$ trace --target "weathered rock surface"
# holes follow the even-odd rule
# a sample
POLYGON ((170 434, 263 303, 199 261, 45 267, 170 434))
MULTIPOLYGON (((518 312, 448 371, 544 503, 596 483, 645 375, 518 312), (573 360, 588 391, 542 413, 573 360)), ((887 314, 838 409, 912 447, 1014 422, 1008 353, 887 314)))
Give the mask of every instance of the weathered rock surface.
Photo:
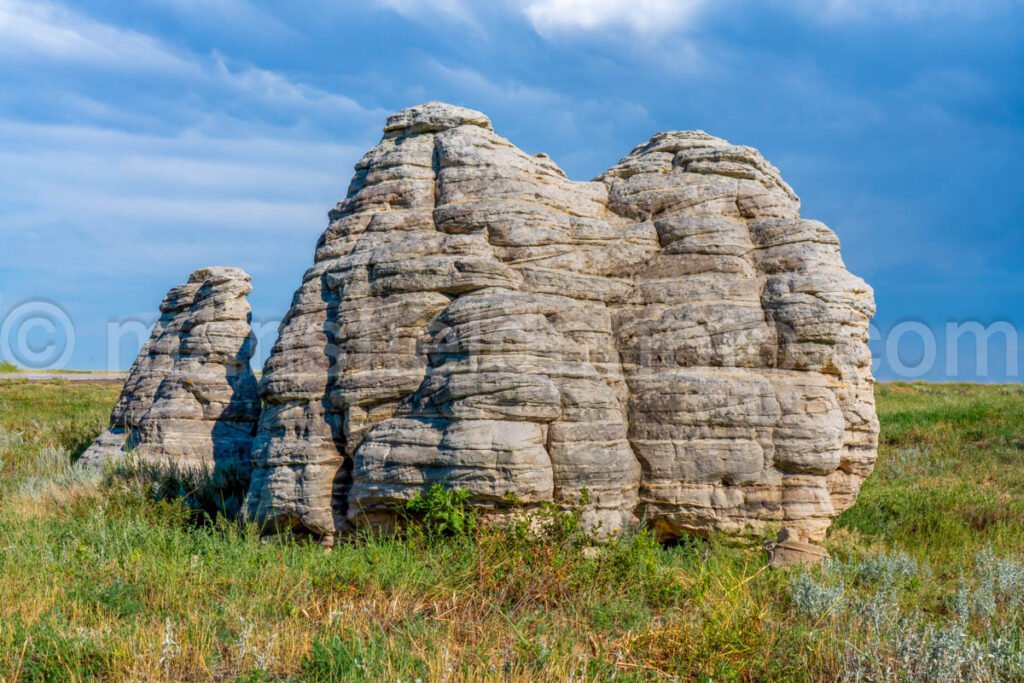
POLYGON ((232 268, 203 268, 193 273, 187 283, 171 289, 160 306, 161 317, 131 369, 118 402, 111 414, 110 427, 83 455, 79 462, 88 466, 123 459, 129 451, 142 460, 192 469, 246 471, 260 408, 257 383, 249 365, 254 346, 249 319, 251 310, 246 297, 252 291, 251 279, 244 271, 232 268))
POLYGON ((815 544, 800 539, 798 533, 788 528, 784 528, 779 531, 776 541, 765 542, 764 547, 768 554, 770 567, 783 567, 795 565, 801 565, 807 567, 813 566, 828 558, 828 552, 823 548, 815 544))
POLYGON ((474 111, 432 102, 391 116, 381 142, 360 160, 346 198, 334 209, 266 367, 260 390, 265 405, 253 451, 253 476, 246 504, 249 515, 279 529, 299 528, 328 537, 358 525, 392 525, 396 506, 438 480, 469 491, 475 504, 494 515, 547 501, 582 511, 585 520, 608 532, 642 519, 664 537, 716 529, 758 531, 769 525, 791 527, 808 540, 821 539, 834 516, 852 504, 875 459, 877 432, 866 330, 874 308, 872 289, 844 268, 836 236, 820 222, 800 219, 798 197, 758 152, 697 131, 659 133, 593 182, 573 182, 545 155, 530 156, 494 133, 486 116, 474 111))

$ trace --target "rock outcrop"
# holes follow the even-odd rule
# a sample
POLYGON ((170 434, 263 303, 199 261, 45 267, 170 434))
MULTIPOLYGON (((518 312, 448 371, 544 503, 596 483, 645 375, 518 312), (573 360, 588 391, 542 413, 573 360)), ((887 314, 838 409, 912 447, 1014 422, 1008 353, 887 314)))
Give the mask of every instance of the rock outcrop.
POLYGON ((133 365, 110 419, 110 426, 82 456, 79 463, 91 467, 124 459, 127 453, 151 463, 172 464, 180 468, 246 472, 260 409, 257 382, 249 365, 255 343, 250 330, 250 307, 246 298, 252 289, 251 280, 244 271, 232 268, 205 268, 195 271, 186 283, 170 290, 160 306, 161 317, 133 365))
POLYGON ((874 309, 872 290, 844 268, 837 237, 820 222, 800 219, 798 197, 758 152, 697 131, 659 133, 593 182, 573 182, 545 155, 530 156, 494 133, 486 116, 474 111, 433 102, 402 111, 388 120, 382 141, 359 161, 347 197, 336 206, 279 334, 260 386, 265 405, 253 450, 253 473, 246 506, 249 515, 275 529, 303 529, 326 538, 360 525, 387 526, 396 522, 396 507, 435 481, 466 489, 485 514, 500 515, 547 501, 582 512, 584 521, 609 533, 637 520, 650 524, 664 538, 719 529, 741 531, 786 526, 804 540, 820 540, 834 516, 851 505, 875 459, 877 432, 866 330, 874 309))

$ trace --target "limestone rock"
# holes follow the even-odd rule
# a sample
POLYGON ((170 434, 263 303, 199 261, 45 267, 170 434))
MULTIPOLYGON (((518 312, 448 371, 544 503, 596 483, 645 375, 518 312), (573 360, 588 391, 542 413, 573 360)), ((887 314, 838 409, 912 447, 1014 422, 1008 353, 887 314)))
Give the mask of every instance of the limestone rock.
POLYGON ((783 528, 779 533, 775 542, 765 542, 765 549, 768 553, 770 567, 784 567, 796 565, 810 567, 818 564, 828 558, 828 552, 820 546, 800 539, 798 533, 788 528, 783 528))
POLYGON ((546 501, 581 511, 586 522, 608 533, 642 520, 664 537, 715 530, 754 531, 785 523, 811 540, 821 538, 834 517, 852 504, 875 459, 877 432, 867 335, 874 304, 871 288, 844 268, 836 236, 824 224, 800 218, 797 195, 757 151, 698 132, 659 133, 593 182, 572 182, 546 155, 530 156, 496 134, 483 113, 431 102, 390 117, 382 141, 360 160, 346 198, 336 206, 280 331, 260 386, 265 406, 253 451, 253 475, 246 506, 249 515, 275 529, 299 528, 327 538, 358 525, 388 526, 396 522, 395 508, 436 481, 467 489, 484 514, 499 515, 546 501))
POLYGON ((246 298, 253 288, 246 272, 232 268, 203 268, 193 273, 187 283, 171 289, 160 306, 161 317, 134 363, 111 417, 110 426, 83 455, 79 462, 87 466, 123 459, 129 451, 140 459, 156 463, 172 463, 180 468, 231 469, 246 471, 260 408, 257 383, 249 365, 254 346, 249 320, 251 310, 246 298))

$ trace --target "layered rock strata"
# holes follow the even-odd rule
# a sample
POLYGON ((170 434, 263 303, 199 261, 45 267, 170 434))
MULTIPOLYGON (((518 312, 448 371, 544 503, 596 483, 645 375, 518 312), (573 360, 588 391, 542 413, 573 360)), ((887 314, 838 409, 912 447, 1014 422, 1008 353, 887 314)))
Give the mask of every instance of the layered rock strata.
POLYGON ((110 420, 110 426, 79 459, 83 465, 94 465, 121 460, 129 453, 141 460, 191 469, 247 471, 250 452, 260 410, 257 382, 249 366, 255 343, 250 330, 250 307, 246 297, 252 290, 251 279, 244 271, 233 268, 205 268, 195 271, 187 282, 170 290, 160 306, 162 315, 131 369, 110 420))
POLYGON ((877 432, 866 330, 874 308, 872 289, 845 269, 836 236, 820 222, 800 219, 798 197, 759 152, 696 131, 659 133, 593 182, 573 182, 545 155, 530 156, 496 134, 484 114, 432 102, 402 111, 388 120, 382 141, 360 160, 346 198, 336 206, 281 329, 260 386, 265 405, 253 450, 253 475, 246 506, 249 515, 276 529, 302 529, 327 538, 359 525, 390 526, 403 503, 435 481, 466 489, 484 513, 497 515, 550 501, 581 512, 586 522, 607 532, 644 520, 664 538, 719 529, 739 531, 786 525, 806 540, 820 539, 834 517, 852 504, 875 459, 877 432))

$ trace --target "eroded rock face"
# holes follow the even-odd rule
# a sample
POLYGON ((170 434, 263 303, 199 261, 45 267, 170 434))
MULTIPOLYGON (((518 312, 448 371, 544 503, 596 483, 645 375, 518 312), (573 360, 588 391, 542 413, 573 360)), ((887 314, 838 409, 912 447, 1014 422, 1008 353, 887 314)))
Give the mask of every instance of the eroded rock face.
POLYGON ((88 466, 123 459, 127 452, 147 461, 187 468, 246 471, 260 408, 257 383, 249 365, 254 346, 249 319, 251 310, 246 297, 252 291, 251 279, 244 271, 232 268, 203 268, 193 273, 187 283, 171 289, 160 306, 161 317, 134 363, 111 417, 110 426, 83 455, 79 462, 88 466))
POLYGON ((248 513, 275 528, 300 528, 328 537, 357 525, 391 525, 395 507, 438 480, 468 490, 482 510, 495 515, 545 501, 581 510, 586 521, 608 532, 643 519, 664 537, 720 529, 739 531, 786 525, 808 541, 821 538, 834 516, 851 505, 875 458, 877 431, 866 329, 875 307, 871 288, 844 269, 836 236, 824 224, 799 218, 799 199, 759 152, 698 132, 659 133, 593 182, 572 182, 546 155, 530 156, 494 133, 487 118, 476 111, 431 102, 390 117, 382 141, 360 160, 347 196, 333 211, 265 370, 260 392, 266 404, 254 446, 248 513))

